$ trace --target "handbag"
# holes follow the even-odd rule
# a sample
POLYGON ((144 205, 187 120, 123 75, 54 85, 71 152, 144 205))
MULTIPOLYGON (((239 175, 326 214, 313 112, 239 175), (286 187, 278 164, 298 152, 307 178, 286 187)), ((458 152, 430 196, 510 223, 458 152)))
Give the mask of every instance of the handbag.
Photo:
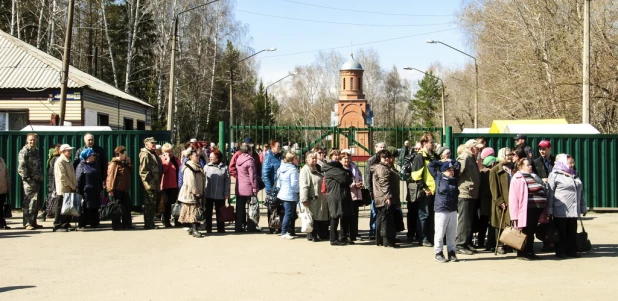
POLYGON ((100 220, 107 220, 112 219, 119 218, 123 215, 123 211, 122 208, 119 203, 115 201, 112 201, 107 204, 102 206, 99 210, 99 216, 100 220))
POLYGON ((249 219, 253 221, 256 225, 259 224, 260 215, 259 210, 259 202, 257 196, 252 196, 249 205, 248 215, 249 219))
POLYGON ((80 216, 80 213, 82 197, 77 193, 64 193, 63 196, 63 204, 61 210, 61 215, 71 216, 78 217, 80 216))
POLYGON ((299 216, 301 219, 301 231, 305 233, 311 233, 313 230, 313 221, 312 214, 308 208, 299 204, 298 203, 299 211, 299 216))
POLYGON ((581 216, 579 218, 582 229, 582 232, 576 234, 576 241, 577 251, 580 252, 587 252, 591 250, 592 248, 590 240, 589 241, 587 233, 585 230, 581 216))
POLYGON ((514 227, 508 226, 502 232, 499 238, 499 241, 517 250, 522 250, 526 243, 527 235, 520 230, 514 227))
POLYGON ((366 206, 370 205, 372 201, 370 191, 369 193, 369 189, 365 188, 361 188, 362 202, 363 205, 366 206))
POLYGON ((219 209, 219 216, 222 220, 220 221, 225 222, 235 222, 234 206, 230 205, 228 207, 224 206, 219 209))
POLYGON ((535 234, 537 238, 545 243, 560 243, 560 236, 558 230, 555 225, 553 218, 549 217, 548 223, 541 224, 537 226, 537 230, 535 234))
POLYGON ((177 219, 181 216, 180 215, 182 208, 182 203, 177 201, 172 205, 171 212, 172 218, 173 216, 176 220, 177 219))
POLYGON ((321 193, 325 195, 327 192, 327 190, 326 177, 323 177, 321 187, 321 193))
MULTIPOLYGON (((201 206, 199 206, 201 205, 196 203, 196 220, 199 221, 204 221, 205 219, 205 213, 201 206)), ((212 212, 211 213, 212 215, 212 212)))
POLYGON ((417 201, 421 198, 424 193, 423 189, 421 189, 421 185, 420 184, 415 182, 410 182, 412 183, 408 183, 407 187, 408 187, 409 198, 412 203, 417 201))
POLYGON ((281 228, 282 224, 281 217, 278 213, 278 210, 275 209, 274 211, 273 209, 269 217, 269 228, 278 229, 276 228, 281 228))

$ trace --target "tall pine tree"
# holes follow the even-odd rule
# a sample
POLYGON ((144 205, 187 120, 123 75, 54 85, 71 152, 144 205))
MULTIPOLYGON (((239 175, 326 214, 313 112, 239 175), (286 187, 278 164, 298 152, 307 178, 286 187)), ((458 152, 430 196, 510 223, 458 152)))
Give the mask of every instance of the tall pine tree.
POLYGON ((409 109, 412 113, 413 119, 415 123, 415 126, 430 127, 435 127, 437 123, 437 113, 440 107, 442 85, 432 72, 428 71, 422 79, 418 82, 419 88, 410 101, 409 109))

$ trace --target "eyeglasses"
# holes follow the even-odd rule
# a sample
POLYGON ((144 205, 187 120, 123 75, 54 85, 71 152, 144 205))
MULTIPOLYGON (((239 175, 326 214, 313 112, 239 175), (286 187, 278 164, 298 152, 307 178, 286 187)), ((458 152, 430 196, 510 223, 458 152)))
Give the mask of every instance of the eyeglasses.
POLYGON ((505 155, 507 156, 514 156, 514 153, 509 153, 507 154, 505 155))

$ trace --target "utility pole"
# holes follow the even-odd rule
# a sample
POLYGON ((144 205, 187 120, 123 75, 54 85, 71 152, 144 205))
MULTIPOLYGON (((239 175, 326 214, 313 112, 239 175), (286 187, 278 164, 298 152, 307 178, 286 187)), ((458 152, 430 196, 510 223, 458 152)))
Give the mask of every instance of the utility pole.
POLYGON ((229 133, 230 139, 230 148, 234 148, 234 131, 231 127, 232 126, 234 125, 233 102, 233 65, 230 65, 230 75, 229 96, 230 115, 230 135, 229 133))
POLYGON ((584 3, 584 27, 583 60, 583 88, 582 95, 583 99, 582 110, 582 124, 590 124, 590 78, 589 80, 590 74, 590 0, 586 0, 584 3))
POLYGON ((64 47, 63 66, 62 76, 61 81, 61 88, 60 111, 60 119, 59 126, 63 126, 65 121, 66 109, 67 94, 68 84, 69 66, 70 60, 70 52, 72 36, 73 15, 74 9, 74 4, 75 0, 69 0, 68 12, 65 41, 64 47))
POLYGON ((172 130, 173 114, 174 90, 175 78, 174 72, 175 70, 175 63, 176 45, 177 41, 176 40, 178 29, 178 14, 174 19, 174 28, 172 38, 170 66, 169 84, 168 99, 167 125, 167 130, 170 131, 172 130))

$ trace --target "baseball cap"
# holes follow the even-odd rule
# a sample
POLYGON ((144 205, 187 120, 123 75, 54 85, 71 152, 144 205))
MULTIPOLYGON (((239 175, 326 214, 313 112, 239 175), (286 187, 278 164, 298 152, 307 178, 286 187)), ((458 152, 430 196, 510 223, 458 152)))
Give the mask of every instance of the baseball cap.
POLYGON ((61 152, 67 150, 71 150, 75 148, 73 147, 71 147, 71 146, 67 144, 64 144, 60 146, 59 151, 61 152))
POLYGON ((192 143, 196 143, 197 141, 197 139, 195 138, 191 138, 189 142, 192 143))
POLYGON ((497 158, 493 156, 487 156, 483 161, 483 165, 487 167, 491 165, 493 163, 497 162, 497 158))
POLYGON ((543 141, 539 142, 538 146, 541 148, 550 148, 552 147, 550 141, 546 140, 541 140, 543 141))
POLYGON ((527 138, 525 134, 520 134, 516 135, 514 139, 517 140, 521 139, 525 139, 527 138))
POLYGON ((157 143, 156 139, 153 137, 149 137, 145 139, 144 138, 144 143, 157 143))
POLYGON ((246 144, 252 144, 254 143, 251 137, 245 137, 243 142, 246 144))
POLYGON ((446 161, 448 162, 445 162, 441 165, 440 170, 442 172, 443 172, 449 169, 454 168, 454 166, 452 162, 450 161, 446 161))

